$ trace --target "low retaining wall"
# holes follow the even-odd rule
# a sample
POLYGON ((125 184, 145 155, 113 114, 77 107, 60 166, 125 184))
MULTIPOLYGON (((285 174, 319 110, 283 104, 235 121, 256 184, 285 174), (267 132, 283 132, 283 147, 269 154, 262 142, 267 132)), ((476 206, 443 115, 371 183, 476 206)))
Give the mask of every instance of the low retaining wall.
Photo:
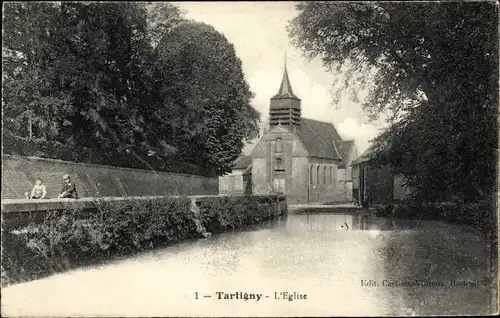
POLYGON ((74 202, 60 201, 60 207, 55 210, 31 210, 18 208, 2 213, 2 285, 32 280, 80 266, 97 263, 121 255, 126 255, 184 240, 202 238, 228 230, 274 220, 287 215, 286 198, 281 196, 195 196, 191 197, 150 197, 128 198, 108 198, 92 202, 74 200, 74 202))
POLYGON ((268 204, 276 202, 280 204, 276 207, 280 212, 284 211, 287 212, 287 204, 286 197, 274 195, 266 196, 236 196, 200 195, 198 196, 149 196, 127 197, 111 197, 93 198, 71 199, 60 198, 32 200, 26 199, 10 199, 2 200, 1 205, 1 209, 2 229, 7 230, 27 225, 31 223, 41 223, 48 213, 63 213, 66 211, 84 211, 83 216, 86 217, 94 211, 97 211, 102 204, 106 203, 110 204, 120 202, 125 204, 136 202, 145 202, 153 200, 170 199, 189 199, 191 203, 191 209, 197 209, 198 206, 205 205, 209 200, 215 206, 220 202, 229 202, 237 200, 248 203, 253 200, 258 204, 268 204))
POLYGON ((16 156, 2 154, 2 199, 19 199, 24 198, 24 192, 30 192, 36 179, 40 178, 47 187, 47 198, 57 198, 61 188, 63 174, 69 174, 76 185, 79 197, 115 197, 138 196, 185 195, 218 195, 218 178, 192 175, 161 172, 91 164, 77 163, 59 160, 16 156))

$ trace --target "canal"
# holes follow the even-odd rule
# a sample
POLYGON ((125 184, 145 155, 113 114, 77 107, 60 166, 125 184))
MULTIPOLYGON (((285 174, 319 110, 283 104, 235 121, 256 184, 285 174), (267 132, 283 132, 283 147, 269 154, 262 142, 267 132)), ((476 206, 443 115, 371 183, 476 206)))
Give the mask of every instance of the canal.
POLYGON ((390 220, 363 215, 316 214, 296 214, 252 229, 217 235, 207 239, 186 242, 97 266, 70 271, 39 280, 7 287, 2 290, 2 314, 9 316, 228 316, 311 316, 440 315, 488 314, 491 309, 487 246, 484 235, 472 227, 429 221, 390 220))

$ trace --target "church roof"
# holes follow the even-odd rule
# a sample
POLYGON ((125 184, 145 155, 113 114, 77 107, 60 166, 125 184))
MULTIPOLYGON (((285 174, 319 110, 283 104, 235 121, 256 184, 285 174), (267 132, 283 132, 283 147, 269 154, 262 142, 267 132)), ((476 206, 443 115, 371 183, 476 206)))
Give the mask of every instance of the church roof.
POLYGON ((337 149, 340 155, 345 163, 350 159, 355 159, 353 158, 349 158, 349 156, 352 150, 355 145, 355 141, 353 140, 337 140, 335 141, 337 149))
POLYGON ((238 157, 233 168, 234 170, 241 169, 245 169, 251 164, 252 160, 250 156, 246 156, 245 155, 238 157))
POLYGON ((315 157, 333 159, 342 159, 341 155, 335 144, 335 142, 342 140, 340 136, 332 123, 323 122, 305 118, 301 118, 300 123, 300 127, 296 132, 307 150, 310 156, 315 157))
POLYGON ((287 71, 286 64, 285 65, 283 76, 280 87, 278 92, 279 93, 272 97, 272 99, 286 98, 290 98, 299 99, 296 95, 294 95, 290 82, 287 71))

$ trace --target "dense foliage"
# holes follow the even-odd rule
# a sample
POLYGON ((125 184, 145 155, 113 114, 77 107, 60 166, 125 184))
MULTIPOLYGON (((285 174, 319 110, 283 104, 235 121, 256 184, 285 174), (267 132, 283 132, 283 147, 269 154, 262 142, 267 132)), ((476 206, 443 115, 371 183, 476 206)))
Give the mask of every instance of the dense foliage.
POLYGON ((498 86, 498 5, 493 2, 479 2, 350 3, 305 2, 297 5, 299 15, 289 24, 289 33, 296 45, 310 57, 320 56, 327 68, 347 69, 344 86, 339 85, 340 89, 372 87, 363 107, 373 119, 383 113, 388 115, 390 126, 375 141, 374 162, 395 166, 405 175, 415 197, 423 201, 436 201, 454 199, 475 201, 495 193, 496 170, 498 86))
MULTIPOLYGON (((186 198, 181 199, 160 198, 131 201, 96 202, 96 210, 91 213, 78 209, 72 209, 61 211, 48 211, 43 221, 19 228, 4 228, 2 256, 2 278, 7 280, 5 283, 29 280, 82 265, 95 263, 117 255, 122 255, 189 238, 199 237, 194 221, 195 215, 190 210, 190 200, 186 198)), ((17 222, 7 222, 14 226, 17 222)))
POLYGON ((491 206, 491 202, 485 201, 481 201, 470 203, 465 203, 458 204, 455 202, 431 202, 424 204, 418 204, 411 201, 392 205, 380 205, 374 206, 375 210, 375 215, 382 217, 386 217, 410 219, 445 220, 452 223, 469 224, 481 229, 490 230, 496 225, 493 218, 490 217, 491 206))
MULTIPOLYGON (((235 55, 234 48, 224 37, 210 26, 185 20, 175 5, 163 3, 37 3, 17 2, 4 5, 3 85, 4 99, 4 129, 18 139, 28 140, 35 150, 39 141, 55 145, 64 145, 80 152, 102 152, 106 158, 123 157, 122 162, 114 162, 110 158, 108 164, 127 162, 159 170, 170 170, 176 162, 197 165, 203 172, 222 174, 228 171, 243 147, 243 141, 254 137, 258 130, 259 113, 249 105, 252 96, 241 69, 241 62, 235 55)), ((5 153, 16 150, 5 148, 5 153)))
POLYGON ((273 220, 279 216, 287 214, 287 206, 285 201, 280 204, 278 197, 238 196, 233 197, 231 196, 223 197, 203 198, 198 204, 203 221, 206 230, 212 233, 219 233, 227 230, 241 227, 247 225, 258 224, 265 221, 273 220))
MULTIPOLYGON (((278 208, 277 197, 266 197, 247 196, 235 197, 205 198, 198 204, 200 209, 194 209, 189 198, 145 198, 141 200, 125 201, 95 201, 95 210, 72 209, 63 211, 48 211, 42 222, 33 222, 27 226, 21 226, 19 220, 2 220, 2 285, 35 279, 79 266, 98 263, 119 255, 124 255, 174 243, 182 240, 206 237, 208 233, 219 233, 224 231, 275 219, 282 215, 286 215, 286 202, 278 208)), ((8 218, 20 217, 13 214, 8 218)))

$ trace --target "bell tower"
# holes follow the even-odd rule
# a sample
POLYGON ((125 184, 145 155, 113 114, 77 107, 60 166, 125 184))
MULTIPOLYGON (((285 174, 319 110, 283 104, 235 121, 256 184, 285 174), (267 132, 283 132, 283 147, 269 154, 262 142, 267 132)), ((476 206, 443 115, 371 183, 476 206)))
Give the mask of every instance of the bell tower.
POLYGON ((301 109, 301 100, 293 93, 287 71, 286 60, 286 52, 285 54, 284 73, 278 93, 271 98, 270 103, 269 123, 271 128, 279 124, 279 123, 284 126, 288 126, 290 129, 295 130, 300 127, 301 109))

